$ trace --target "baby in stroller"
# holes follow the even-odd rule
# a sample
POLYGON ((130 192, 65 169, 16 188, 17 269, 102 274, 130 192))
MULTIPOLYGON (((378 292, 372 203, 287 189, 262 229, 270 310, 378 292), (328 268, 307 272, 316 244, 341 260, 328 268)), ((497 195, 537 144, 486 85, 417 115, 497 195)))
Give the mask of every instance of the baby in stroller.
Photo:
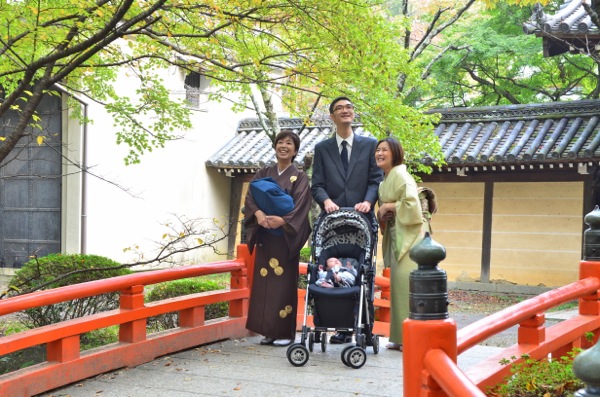
POLYGON ((357 271, 357 260, 350 258, 346 259, 346 265, 343 267, 341 261, 335 257, 329 257, 326 262, 325 268, 320 264, 318 270, 319 279, 314 283, 320 287, 329 288, 337 287, 348 288, 354 286, 356 281, 357 271))

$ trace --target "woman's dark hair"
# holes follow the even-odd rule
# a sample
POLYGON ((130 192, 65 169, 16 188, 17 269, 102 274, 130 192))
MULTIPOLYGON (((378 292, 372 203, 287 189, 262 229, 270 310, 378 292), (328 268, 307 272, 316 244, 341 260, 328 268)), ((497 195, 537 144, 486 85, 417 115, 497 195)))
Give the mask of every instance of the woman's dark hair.
POLYGON ((329 107, 329 111, 331 115, 332 114, 334 113, 334 107, 336 103, 342 100, 346 100, 352 103, 352 102, 348 97, 344 96, 338 96, 340 97, 336 97, 331 103, 329 107))
POLYGON ((404 151, 402 146, 396 138, 389 136, 378 141, 377 148, 382 142, 387 142, 390 148, 392 155, 392 166, 396 166, 404 163, 404 151))
MULTIPOLYGON (((300 145, 300 139, 297 134, 290 130, 285 130, 278 133, 275 138, 273 147, 275 148, 277 143, 278 142, 286 138, 290 138, 293 142, 295 148, 296 154, 298 154, 300 145)), ((293 156, 292 161, 293 162, 296 156, 297 155, 293 156)))

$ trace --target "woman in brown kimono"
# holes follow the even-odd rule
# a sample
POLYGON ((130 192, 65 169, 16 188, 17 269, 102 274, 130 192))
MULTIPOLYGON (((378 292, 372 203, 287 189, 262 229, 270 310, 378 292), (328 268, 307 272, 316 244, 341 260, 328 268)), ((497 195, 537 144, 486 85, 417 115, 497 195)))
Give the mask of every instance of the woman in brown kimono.
POLYGON ((295 167, 293 161, 299 149, 300 143, 298 135, 292 132, 284 131, 276 135, 274 148, 277 161, 275 165, 264 167, 257 172, 253 180, 270 177, 286 192, 293 198, 294 208, 283 216, 269 215, 259 208, 249 188, 245 201, 245 223, 247 243, 251 253, 256 248, 255 260, 246 328, 265 337, 259 342, 264 345, 273 344, 279 346, 287 346, 295 340, 298 296, 297 295, 300 251, 308 238, 310 231, 308 216, 312 198, 310 193, 309 180, 306 174, 295 167))

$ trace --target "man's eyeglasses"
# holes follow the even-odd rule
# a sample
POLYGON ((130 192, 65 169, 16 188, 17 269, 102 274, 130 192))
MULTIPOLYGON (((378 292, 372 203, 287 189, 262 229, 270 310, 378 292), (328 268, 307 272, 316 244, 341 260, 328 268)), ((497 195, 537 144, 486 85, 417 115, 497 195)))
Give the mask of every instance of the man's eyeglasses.
POLYGON ((355 108, 353 104, 348 104, 346 105, 341 105, 335 106, 333 110, 334 112, 339 111, 344 109, 347 110, 352 110, 355 108))

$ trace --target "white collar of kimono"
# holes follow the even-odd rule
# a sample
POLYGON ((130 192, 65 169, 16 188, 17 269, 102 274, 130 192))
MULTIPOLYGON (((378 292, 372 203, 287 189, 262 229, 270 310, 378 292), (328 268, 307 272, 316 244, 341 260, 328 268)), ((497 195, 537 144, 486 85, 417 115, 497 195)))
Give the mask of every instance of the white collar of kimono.
POLYGON ((278 176, 279 175, 280 175, 288 169, 292 164, 290 162, 290 164, 286 166, 283 170, 279 170, 279 165, 277 165, 278 176))

